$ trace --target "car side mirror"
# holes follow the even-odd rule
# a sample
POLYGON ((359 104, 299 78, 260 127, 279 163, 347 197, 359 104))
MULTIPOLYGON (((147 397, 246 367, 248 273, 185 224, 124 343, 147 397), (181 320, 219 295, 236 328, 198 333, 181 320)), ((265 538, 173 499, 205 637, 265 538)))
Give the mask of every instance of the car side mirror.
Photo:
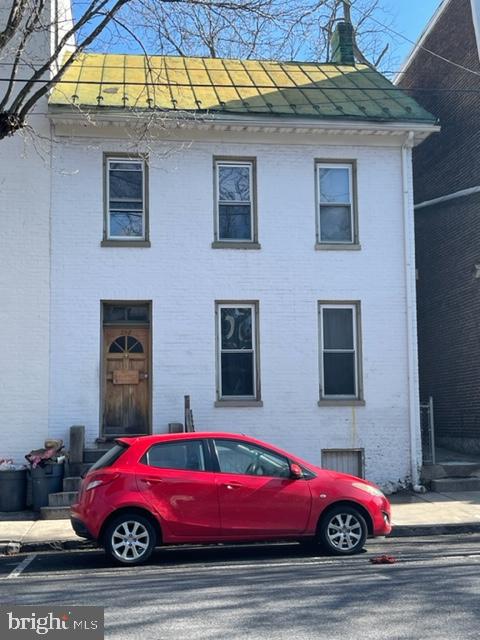
POLYGON ((294 463, 291 463, 290 466, 291 478, 294 479, 299 479, 303 478, 303 472, 301 468, 298 464, 294 463))

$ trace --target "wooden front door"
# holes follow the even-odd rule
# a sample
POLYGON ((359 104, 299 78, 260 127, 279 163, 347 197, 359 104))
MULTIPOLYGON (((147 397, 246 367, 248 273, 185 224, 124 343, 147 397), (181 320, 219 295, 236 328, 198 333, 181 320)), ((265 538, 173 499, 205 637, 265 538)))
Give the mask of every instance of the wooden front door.
POLYGON ((143 326, 139 327, 131 326, 105 326, 104 330, 103 397, 103 436, 150 434, 150 384, 149 380, 150 370, 150 328, 143 326))

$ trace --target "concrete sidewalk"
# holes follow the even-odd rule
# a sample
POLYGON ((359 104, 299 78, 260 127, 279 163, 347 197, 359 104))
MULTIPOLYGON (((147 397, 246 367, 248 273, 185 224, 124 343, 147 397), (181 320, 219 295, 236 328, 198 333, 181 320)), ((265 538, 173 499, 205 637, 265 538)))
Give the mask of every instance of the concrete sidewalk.
MULTIPOLYGON (((480 532, 480 490, 461 493, 441 493, 429 492, 425 494, 417 494, 405 492, 389 496, 392 506, 392 516, 394 527, 392 536, 437 535, 451 533, 459 533, 480 532)), ((92 546, 91 542, 86 541, 76 536, 71 527, 69 520, 37 520, 32 512, 23 512, 14 514, 0 513, 0 553, 17 553, 21 551, 36 551, 56 549, 77 549, 92 546)))

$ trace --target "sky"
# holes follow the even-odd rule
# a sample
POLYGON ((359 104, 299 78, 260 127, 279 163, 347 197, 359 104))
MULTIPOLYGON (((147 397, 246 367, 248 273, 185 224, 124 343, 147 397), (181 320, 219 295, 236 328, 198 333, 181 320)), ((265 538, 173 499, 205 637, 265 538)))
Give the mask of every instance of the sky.
MULTIPOLYGON (((410 40, 415 42, 423 31, 433 14, 441 3, 441 0, 384 0, 383 4, 386 10, 391 11, 394 21, 394 29, 410 40)), ((408 55, 413 45, 403 38, 399 38, 397 41, 391 44, 394 55, 403 61, 408 55)))
MULTIPOLYGON (((384 44, 389 44, 388 54, 381 63, 380 68, 387 76, 392 77, 395 73, 399 69, 440 4, 443 0, 379 0, 379 7, 375 16, 378 22, 370 22, 372 28, 381 33, 382 43, 380 51, 384 44), (390 29, 381 29, 385 23, 390 25, 390 29)), ((109 51, 119 53, 143 53, 136 42, 126 37, 115 44, 111 42, 108 47, 103 47, 101 39, 96 41, 91 49, 101 51, 109 51)), ((78 20, 86 1, 79 0, 73 0, 74 6, 74 14, 78 20)), ((352 12, 353 23, 362 16, 353 7, 352 12)), ((296 3, 302 0, 291 0, 296 3)))

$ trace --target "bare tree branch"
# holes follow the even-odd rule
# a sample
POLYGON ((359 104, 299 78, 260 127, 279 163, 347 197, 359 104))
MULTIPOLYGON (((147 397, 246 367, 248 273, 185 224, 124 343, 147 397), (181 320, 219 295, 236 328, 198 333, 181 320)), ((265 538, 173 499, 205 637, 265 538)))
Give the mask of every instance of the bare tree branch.
POLYGON ((286 59, 293 58, 327 60, 330 56, 330 42, 337 20, 350 17, 350 6, 355 20, 355 52, 358 60, 370 66, 369 57, 379 65, 389 50, 380 27, 368 19, 379 10, 379 0, 89 0, 73 24, 59 24, 60 17, 51 14, 51 3, 47 0, 8 0, 11 4, 4 24, 0 25, 0 69, 9 69, 0 80, 0 139, 13 134, 26 125, 27 118, 41 98, 56 84, 81 53, 93 46, 98 48, 107 37, 105 50, 110 50, 115 38, 119 43, 126 32, 134 47, 144 53, 153 92, 157 81, 152 75, 147 53, 239 58, 286 59), (41 38, 49 46, 51 29, 59 30, 60 36, 48 55, 36 65, 28 53, 41 38))

